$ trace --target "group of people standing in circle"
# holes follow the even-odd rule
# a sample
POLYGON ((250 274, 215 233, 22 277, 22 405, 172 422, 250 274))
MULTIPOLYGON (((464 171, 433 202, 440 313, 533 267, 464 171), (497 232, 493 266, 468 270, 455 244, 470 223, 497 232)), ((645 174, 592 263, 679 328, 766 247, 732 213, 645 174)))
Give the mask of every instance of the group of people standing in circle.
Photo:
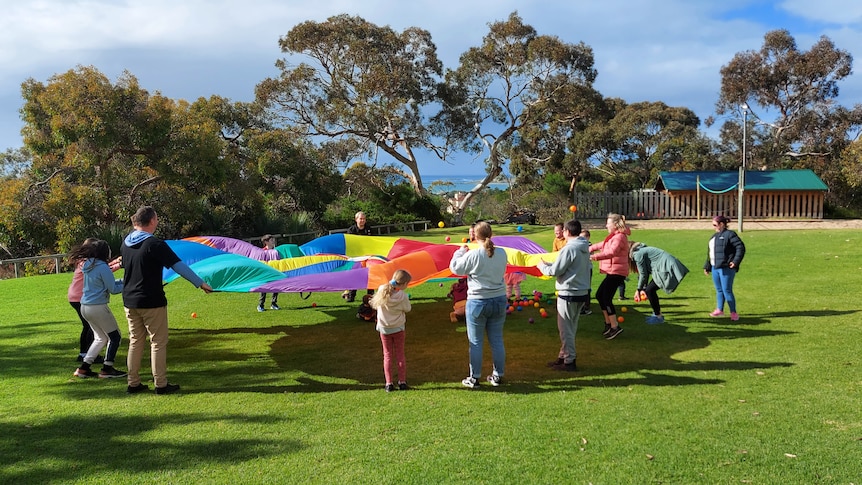
MULTIPOLYGON (((147 335, 151 341, 151 364, 157 394, 173 393, 180 387, 167 382, 166 373, 167 315, 161 276, 162 268, 170 268, 207 293, 213 290, 178 258, 163 241, 153 236, 159 218, 152 207, 143 207, 131 217, 134 229, 123 241, 120 257, 113 261, 106 241, 88 239, 71 253, 77 268, 69 292, 69 301, 78 312, 83 326, 80 341, 79 366, 73 374, 78 377, 127 377, 127 392, 132 394, 147 390, 139 375, 141 356, 147 335), (128 373, 113 367, 121 337, 119 328, 108 306, 110 295, 122 293, 130 334, 128 373), (111 273, 122 265, 126 268, 123 279, 114 279, 111 273), (98 375, 90 367, 101 359, 103 366, 98 375), (98 356, 106 345, 108 351, 103 359, 98 356)), ((558 329, 561 345, 556 359, 547 365, 555 370, 577 371, 576 336, 579 318, 589 306, 593 261, 599 262, 599 273, 605 275, 595 294, 604 322, 603 337, 611 341, 623 332, 613 301, 617 289, 631 271, 639 274, 636 295, 644 295, 653 310, 646 323, 664 323, 657 289, 670 293, 675 290, 689 271, 684 264, 664 250, 628 240, 631 233, 623 216, 611 213, 606 220, 607 237, 592 245, 579 220, 571 220, 555 228, 554 262, 543 261, 537 266, 541 273, 555 278, 558 329)), ((471 226, 471 245, 465 244, 453 253, 449 265, 451 272, 466 279, 466 303, 464 307, 469 348, 469 375, 461 381, 463 386, 476 390, 483 381, 499 387, 505 374, 506 356, 503 331, 509 304, 506 278, 508 260, 506 250, 495 246, 490 223, 480 222, 471 226), (482 380, 483 347, 486 336, 491 349, 493 364, 491 372, 482 380)), ((406 271, 397 269, 389 281, 367 295, 368 304, 376 311, 376 330, 380 333, 387 392, 407 389, 405 347, 406 314, 412 308, 405 290, 413 277, 406 271)), ((714 233, 709 240, 704 273, 712 276, 716 292, 716 308, 708 315, 722 318, 726 304, 733 322, 739 319, 732 285, 745 253, 745 246, 737 234, 728 228, 729 218, 717 215, 713 220, 714 233)), ((364 234, 365 216, 358 212, 356 234, 364 234)), ((352 301, 356 290, 346 293, 345 299, 352 301)), ((262 294, 259 306, 266 300, 262 294)), ((274 294, 272 306, 277 308, 274 294)))
MULTIPOLYGON (((629 240, 631 233, 622 215, 608 214, 605 227, 609 233, 602 242, 590 244, 588 231, 583 230, 580 221, 572 220, 555 227, 554 251, 558 255, 553 262, 542 261, 537 268, 545 275, 554 277, 557 296, 557 323, 561 345, 557 358, 547 364, 553 369, 563 371, 577 371, 576 336, 579 318, 589 306, 593 261, 599 262, 599 273, 605 275, 595 294, 604 322, 603 337, 611 341, 624 331, 617 316, 613 298, 621 283, 633 272, 638 274, 637 296, 649 301, 653 313, 646 318, 646 323, 664 323, 658 289, 672 294, 689 271, 683 263, 665 250, 629 240)), ((472 389, 479 388, 482 382, 483 343, 486 337, 491 348, 493 364, 491 372, 483 379, 493 386, 499 386, 505 374, 506 355, 503 334, 508 298, 505 278, 507 263, 506 249, 496 247, 492 240, 492 228, 486 221, 471 225, 471 241, 477 245, 472 249, 466 244, 456 250, 451 259, 449 269, 455 274, 466 277, 467 298, 464 310, 469 348, 469 375, 462 380, 462 385, 472 389)), ((726 227, 729 221, 724 215, 713 218, 715 232, 709 241, 704 273, 712 276, 716 291, 716 309, 709 314, 713 317, 722 317, 724 304, 729 306, 731 321, 739 320, 732 284, 745 253, 745 247, 738 235, 726 227)), ((404 306, 405 297, 398 292, 406 288, 410 275, 400 270, 389 284, 381 286, 372 304, 378 311, 401 308, 401 314, 396 310, 397 332, 404 332, 404 312, 410 310, 409 302, 404 306)), ((390 315, 377 321, 384 347, 384 368, 387 392, 396 389, 389 367, 395 354, 398 367, 398 389, 407 389, 403 334, 394 346, 386 341, 387 329, 391 328, 390 315)))

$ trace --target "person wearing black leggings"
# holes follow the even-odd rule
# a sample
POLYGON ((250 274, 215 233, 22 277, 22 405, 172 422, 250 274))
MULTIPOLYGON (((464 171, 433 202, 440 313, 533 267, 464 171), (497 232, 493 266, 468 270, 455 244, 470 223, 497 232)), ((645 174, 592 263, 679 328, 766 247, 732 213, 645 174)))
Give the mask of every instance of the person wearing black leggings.
POLYGON ((618 214, 612 213, 607 216, 606 225, 609 234, 601 243, 597 243, 590 246, 591 260, 599 262, 600 273, 605 275, 605 279, 601 283, 596 292, 596 299, 602 311, 605 322, 604 337, 609 340, 616 338, 623 330, 617 322, 613 300, 616 290, 629 274, 629 247, 628 236, 631 232, 625 223, 625 218, 618 214))

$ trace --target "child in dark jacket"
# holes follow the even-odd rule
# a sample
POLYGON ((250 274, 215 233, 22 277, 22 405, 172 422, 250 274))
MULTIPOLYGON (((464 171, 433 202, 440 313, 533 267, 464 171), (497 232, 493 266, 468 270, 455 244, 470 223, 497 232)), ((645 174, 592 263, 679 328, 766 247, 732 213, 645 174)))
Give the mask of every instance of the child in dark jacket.
POLYGON ((465 315, 465 311, 467 296, 467 278, 459 278, 452 286, 450 291, 447 296, 453 299, 453 311, 449 313, 451 323, 457 323, 459 315, 463 317, 465 315))
POLYGON ((362 303, 359 307, 357 315, 357 319, 358 318, 365 321, 371 321, 376 322, 377 318, 377 311, 369 304, 374 295, 367 294, 362 297, 362 303))

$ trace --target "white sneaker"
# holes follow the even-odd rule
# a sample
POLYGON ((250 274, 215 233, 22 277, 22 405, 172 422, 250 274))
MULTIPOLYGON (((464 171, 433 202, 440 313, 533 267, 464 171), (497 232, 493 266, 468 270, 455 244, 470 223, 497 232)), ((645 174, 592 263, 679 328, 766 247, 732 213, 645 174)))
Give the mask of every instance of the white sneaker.
POLYGON ((487 376, 487 380, 491 385, 496 387, 500 385, 501 381, 501 377, 497 375, 493 374, 487 376))
POLYGON ((472 389, 476 389, 480 387, 480 385, 477 379, 476 379, 471 376, 468 377, 462 380, 462 385, 465 385, 464 386, 472 389))

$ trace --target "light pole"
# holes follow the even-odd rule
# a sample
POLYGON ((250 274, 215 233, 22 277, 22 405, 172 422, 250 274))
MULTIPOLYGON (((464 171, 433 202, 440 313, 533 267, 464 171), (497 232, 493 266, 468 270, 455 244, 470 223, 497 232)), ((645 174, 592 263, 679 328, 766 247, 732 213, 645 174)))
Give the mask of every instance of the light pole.
POLYGON ((746 139, 747 115, 749 107, 744 101, 741 106, 743 114, 742 137, 742 161, 739 173, 738 190, 738 228, 739 232, 743 232, 744 204, 744 191, 745 179, 746 157, 746 139))

